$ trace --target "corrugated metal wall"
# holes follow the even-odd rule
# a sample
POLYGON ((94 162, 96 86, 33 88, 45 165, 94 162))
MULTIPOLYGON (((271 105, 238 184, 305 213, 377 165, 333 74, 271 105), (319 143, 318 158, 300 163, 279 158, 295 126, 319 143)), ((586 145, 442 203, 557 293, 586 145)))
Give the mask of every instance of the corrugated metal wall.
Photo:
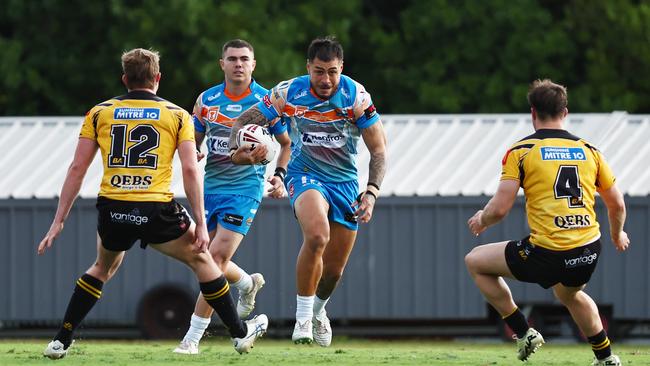
MULTIPOLYGON (((328 308, 331 317, 342 319, 400 319, 413 318, 436 319, 485 317, 487 313, 485 303, 464 268, 463 256, 476 244, 523 237, 527 232, 522 199, 518 200, 507 220, 477 238, 470 236, 465 224, 467 219, 487 201, 487 197, 382 197, 378 203, 373 221, 362 227, 344 278, 328 308)), ((8 200, 0 200, 0 321, 53 321, 62 316, 76 279, 95 260, 95 200, 83 199, 76 202, 62 235, 44 257, 36 256, 36 246, 48 228, 56 208, 56 200, 8 200)), ((262 271, 268 282, 258 298, 258 309, 276 320, 293 318, 295 307, 295 261, 301 242, 300 232, 287 201, 265 199, 251 231, 236 255, 236 262, 251 272, 262 271)), ((628 221, 626 228, 632 239, 632 248, 625 254, 617 254, 609 241, 604 206, 599 203, 598 216, 603 225, 604 253, 587 291, 601 304, 614 304, 614 317, 650 319, 650 273, 647 269, 650 253, 647 244, 650 238, 650 197, 627 197, 628 221)), ((136 246, 128 254, 117 276, 104 287, 104 296, 87 319, 121 324, 134 324, 138 302, 144 292, 161 283, 177 283, 197 295, 198 288, 190 269, 149 249, 143 251, 136 246)), ((514 297, 520 302, 553 302, 552 294, 535 285, 513 284, 514 297)))

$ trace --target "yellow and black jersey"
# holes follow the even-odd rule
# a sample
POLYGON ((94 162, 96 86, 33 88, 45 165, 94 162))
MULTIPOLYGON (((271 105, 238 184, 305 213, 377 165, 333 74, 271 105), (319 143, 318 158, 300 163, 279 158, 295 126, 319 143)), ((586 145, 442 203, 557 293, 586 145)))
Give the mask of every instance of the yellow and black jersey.
POLYGON ((194 141, 194 131, 189 112, 151 93, 144 91, 132 91, 125 95, 111 99, 95 106, 87 113, 79 137, 95 140, 100 147, 104 169, 99 196, 126 201, 140 201, 169 202, 173 197, 170 188, 172 177, 172 160, 178 145, 183 141, 194 141))
POLYGON ((503 159, 501 180, 518 180, 525 193, 528 222, 531 232, 530 243, 552 250, 564 251, 590 243, 600 237, 599 225, 596 219, 594 208, 596 190, 604 190, 609 188, 615 183, 615 178, 603 155, 592 145, 564 130, 550 129, 541 129, 516 143, 509 149, 503 159))

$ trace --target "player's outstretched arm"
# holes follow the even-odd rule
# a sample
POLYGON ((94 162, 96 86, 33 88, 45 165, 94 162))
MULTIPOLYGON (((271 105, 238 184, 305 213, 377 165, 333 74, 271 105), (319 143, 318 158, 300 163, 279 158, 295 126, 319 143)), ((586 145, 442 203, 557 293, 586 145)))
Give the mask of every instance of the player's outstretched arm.
POLYGON ((606 206, 608 211, 608 216, 610 228, 611 238, 614 245, 618 251, 624 251, 628 248, 630 241, 626 232, 623 230, 626 217, 626 211, 624 199, 622 194, 615 184, 607 189, 598 191, 606 206))
POLYGON ((382 122, 378 121, 369 127, 362 130, 361 134, 370 154, 368 182, 367 189, 362 194, 355 205, 356 209, 355 214, 360 222, 365 223, 369 222, 372 216, 377 197, 379 196, 380 188, 386 172, 386 137, 382 122))
POLYGON ((200 162, 205 156, 205 154, 201 152, 201 148, 203 141, 205 137, 205 133, 195 131, 194 134, 195 137, 196 151, 197 162, 200 162))
POLYGON ((63 229, 65 220, 67 219, 70 210, 79 192, 84 178, 88 168, 92 162, 98 148, 96 141, 87 138, 81 137, 78 142, 73 160, 68 169, 60 194, 57 210, 50 228, 40 243, 37 250, 38 254, 41 255, 52 246, 53 242, 63 229))
POLYGON ((478 235, 490 226, 497 223, 505 217, 513 206, 519 187, 519 180, 502 180, 499 185, 495 194, 486 205, 483 210, 477 211, 468 221, 469 228, 473 235, 478 235))
POLYGON ((204 210, 203 189, 198 168, 196 154, 196 147, 194 141, 187 140, 181 142, 178 147, 178 151, 182 167, 183 184, 186 195, 191 207, 194 220, 196 221, 194 248, 195 252, 199 253, 207 250, 209 242, 209 238, 206 224, 204 216, 204 210))
POLYGON ((239 116, 232 126, 229 141, 231 161, 235 164, 241 165, 261 163, 266 156, 267 151, 265 146, 259 146, 251 150, 250 148, 244 146, 237 148, 237 143, 236 143, 238 131, 247 124, 254 124, 262 126, 267 126, 270 121, 262 113, 257 106, 253 106, 239 116))
POLYGON ((275 135, 276 139, 281 147, 276 165, 275 174, 268 179, 271 186, 268 190, 269 196, 273 198, 281 198, 284 194, 284 180, 287 170, 288 163, 290 159, 291 151, 291 139, 286 131, 281 134, 275 135))

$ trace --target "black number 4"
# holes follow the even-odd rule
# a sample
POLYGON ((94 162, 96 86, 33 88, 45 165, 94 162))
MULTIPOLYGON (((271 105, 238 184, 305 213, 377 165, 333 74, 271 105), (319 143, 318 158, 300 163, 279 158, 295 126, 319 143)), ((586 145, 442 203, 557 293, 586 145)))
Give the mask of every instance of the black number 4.
POLYGON ((560 166, 556 178, 554 187, 555 199, 562 199, 566 198, 570 208, 585 207, 582 198, 582 188, 580 184, 579 174, 577 166, 560 166))
POLYGON ((153 126, 145 124, 135 126, 128 134, 129 142, 136 142, 125 150, 127 129, 127 125, 123 124, 116 124, 111 126, 111 147, 108 159, 108 167, 144 168, 157 169, 157 155, 147 153, 159 146, 160 136, 158 132, 153 126))

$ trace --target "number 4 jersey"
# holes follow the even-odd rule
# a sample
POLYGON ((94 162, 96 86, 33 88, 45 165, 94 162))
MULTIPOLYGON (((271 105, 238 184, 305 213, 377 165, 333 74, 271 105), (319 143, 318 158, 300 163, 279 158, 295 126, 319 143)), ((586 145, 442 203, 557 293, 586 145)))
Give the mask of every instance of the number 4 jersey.
POLYGON ((183 141, 194 141, 194 130, 189 112, 151 93, 143 91, 132 91, 125 95, 111 99, 95 106, 87 113, 79 137, 95 140, 100 147, 104 170, 99 195, 107 198, 126 201, 140 201, 169 202, 173 197, 170 187, 172 178, 172 160, 178 145, 183 141))
POLYGON ((507 151, 502 161, 502 171, 501 180, 518 180, 525 193, 528 221, 531 232, 530 243, 553 250, 562 251, 581 246, 594 241, 600 237, 600 232, 594 209, 596 189, 607 190, 615 183, 615 178, 603 155, 592 145, 564 130, 550 129, 541 129, 516 143, 507 151))

